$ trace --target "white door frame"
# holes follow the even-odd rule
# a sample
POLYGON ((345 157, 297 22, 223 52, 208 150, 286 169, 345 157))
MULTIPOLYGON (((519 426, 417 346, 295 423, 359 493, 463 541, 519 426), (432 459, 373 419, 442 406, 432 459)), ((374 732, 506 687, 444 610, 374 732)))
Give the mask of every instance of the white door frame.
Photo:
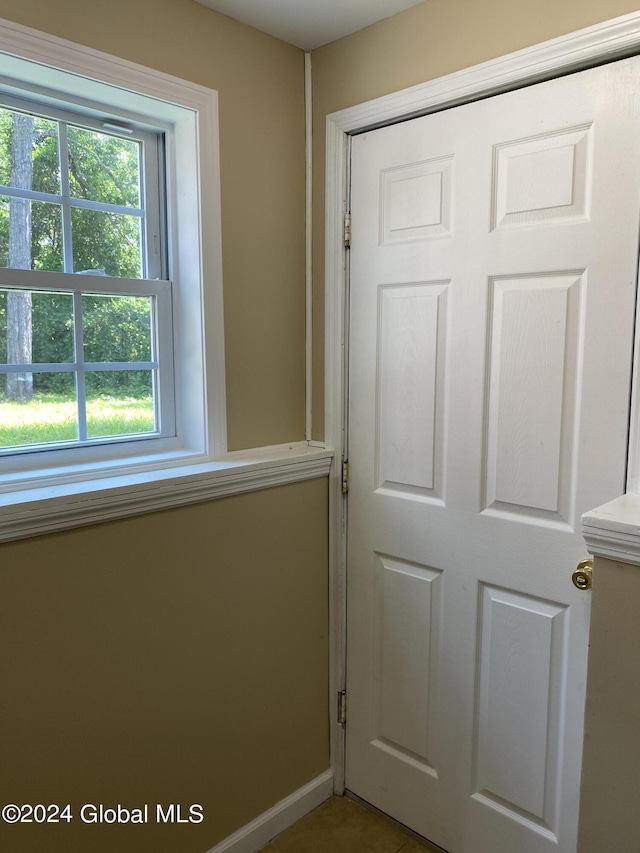
MULTIPOLYGON (((346 506, 342 489, 341 461, 345 458, 346 439, 348 342, 348 266, 344 242, 344 218, 347 210, 349 143, 352 134, 467 102, 640 53, 640 13, 635 12, 579 31, 329 115, 326 122, 325 303, 325 406, 325 437, 334 454, 330 485, 330 707, 331 763, 336 794, 344 791, 344 729, 337 719, 337 695, 345 686, 346 634, 346 506)), ((633 492, 640 481, 640 406, 637 376, 640 341, 636 327, 628 486, 633 492)))

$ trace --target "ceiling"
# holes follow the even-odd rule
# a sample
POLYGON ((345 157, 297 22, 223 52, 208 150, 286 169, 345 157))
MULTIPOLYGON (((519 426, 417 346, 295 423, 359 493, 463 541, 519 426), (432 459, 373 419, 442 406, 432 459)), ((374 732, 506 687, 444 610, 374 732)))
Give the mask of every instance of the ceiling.
POLYGON ((423 0, 196 0, 202 4, 305 50, 311 50, 347 35, 408 8, 419 4, 423 0))

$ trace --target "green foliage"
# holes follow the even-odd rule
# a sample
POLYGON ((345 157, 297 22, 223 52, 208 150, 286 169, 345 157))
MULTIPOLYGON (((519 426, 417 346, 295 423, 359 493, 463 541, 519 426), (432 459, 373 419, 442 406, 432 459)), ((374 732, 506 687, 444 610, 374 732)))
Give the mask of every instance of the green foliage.
MULTIPOLYGON (((70 197, 130 207, 139 207, 140 168, 138 143, 90 130, 68 126, 70 197)), ((74 271, 101 269, 108 275, 133 278, 142 276, 140 218, 126 214, 74 208, 72 212, 72 238, 74 271)), ((61 211, 58 203, 32 202, 32 268, 60 272, 63 268, 63 240, 61 211)), ((57 122, 36 117, 32 149, 34 190, 57 195, 61 193, 57 122)), ((11 153, 13 134, 13 112, 0 108, 0 184, 11 185, 11 153)), ((0 264, 7 265, 9 241, 9 201, 5 195, 0 202, 0 264)))
MULTIPOLYGON (((84 295, 83 300, 83 333, 86 362, 123 362, 147 361, 152 358, 151 345, 150 305, 149 299, 141 297, 116 297, 92 295, 84 295)), ((137 397, 146 397, 152 393, 151 371, 127 371, 91 372, 86 375, 87 396, 100 394, 127 395, 137 397)))
MULTIPOLYGON (((146 297, 85 295, 82 301, 84 353, 85 362, 119 362, 148 361, 152 359, 151 344, 150 302, 146 297)), ((33 356, 34 363, 61 363, 74 361, 73 320, 73 300, 69 294, 45 292, 33 292, 33 356)), ((151 370, 120 370, 112 371, 90 372, 86 374, 86 388, 88 397, 98 394, 144 398, 152 394, 151 370)), ((34 373, 34 391, 68 394, 71 390, 68 373, 42 373, 34 373)), ((6 352, 6 291, 0 291, 0 352, 6 352)))
POLYGON ((68 126, 68 143, 70 163, 70 196, 124 206, 133 207, 140 207, 139 178, 139 144, 131 140, 126 140, 115 136, 77 127, 68 126))

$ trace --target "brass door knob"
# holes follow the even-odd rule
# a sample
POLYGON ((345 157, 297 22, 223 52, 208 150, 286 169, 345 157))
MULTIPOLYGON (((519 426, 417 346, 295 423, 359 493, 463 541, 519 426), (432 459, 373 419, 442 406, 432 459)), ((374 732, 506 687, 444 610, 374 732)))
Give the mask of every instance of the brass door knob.
POLYGON ((581 560, 578 564, 572 575, 573 584, 579 589, 586 590, 590 589, 592 585, 593 559, 592 558, 581 560))

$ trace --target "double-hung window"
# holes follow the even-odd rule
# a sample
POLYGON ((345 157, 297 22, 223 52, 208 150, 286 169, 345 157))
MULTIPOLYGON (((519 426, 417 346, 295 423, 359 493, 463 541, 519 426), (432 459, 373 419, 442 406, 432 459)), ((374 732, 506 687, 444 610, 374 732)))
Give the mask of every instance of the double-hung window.
POLYGON ((167 279, 163 134, 126 122, 25 101, 0 96, 0 464, 28 454, 76 449, 102 454, 109 445, 127 446, 175 436, 171 284, 167 279))

